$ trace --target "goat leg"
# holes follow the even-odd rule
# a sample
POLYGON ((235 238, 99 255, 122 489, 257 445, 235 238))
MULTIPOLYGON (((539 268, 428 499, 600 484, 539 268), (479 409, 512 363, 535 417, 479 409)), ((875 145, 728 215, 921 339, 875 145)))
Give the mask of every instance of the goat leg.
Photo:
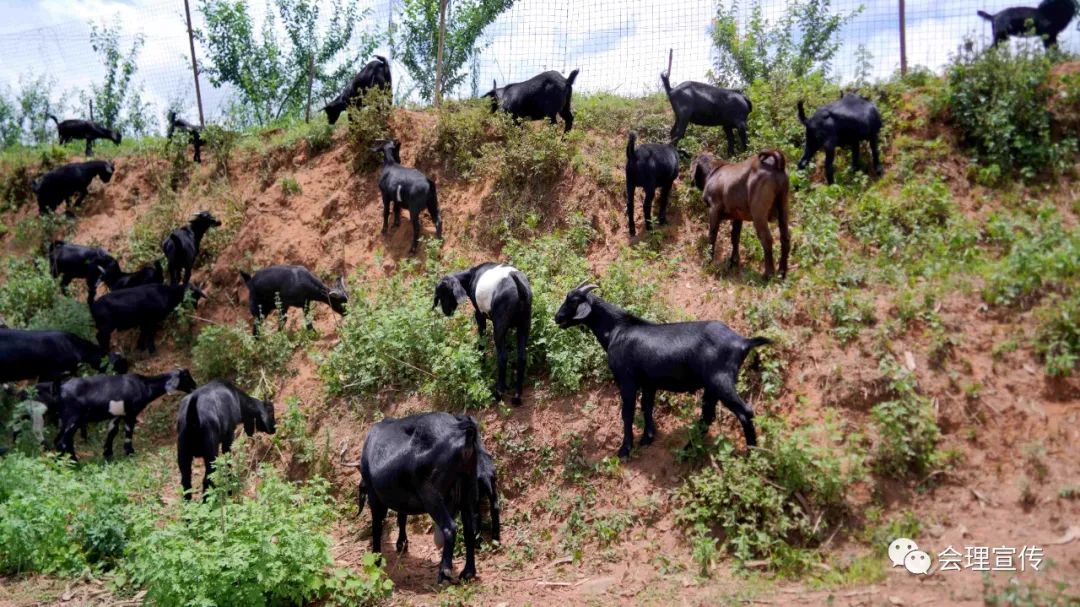
POLYGON ((622 459, 628 458, 633 445, 633 421, 637 395, 637 387, 629 382, 624 382, 620 387, 620 394, 622 403, 621 414, 623 425, 623 440, 618 453, 618 457, 622 459))
POLYGON ((395 548, 398 553, 407 553, 408 549, 407 526, 407 516, 405 513, 399 512, 397 516, 399 534, 397 539, 395 548))
POLYGON ((653 414, 656 390, 643 387, 641 399, 641 403, 645 425, 644 433, 640 441, 640 445, 644 446, 652 444, 655 439, 656 433, 656 429, 653 414))

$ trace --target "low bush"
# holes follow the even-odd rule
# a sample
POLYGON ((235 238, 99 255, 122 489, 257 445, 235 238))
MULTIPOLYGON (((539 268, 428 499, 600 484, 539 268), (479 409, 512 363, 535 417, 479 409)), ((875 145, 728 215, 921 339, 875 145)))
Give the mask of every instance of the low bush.
POLYGON ((308 341, 307 331, 302 331, 292 334, 287 331, 263 330, 258 337, 252 335, 249 325, 238 321, 230 325, 207 325, 199 333, 191 350, 193 366, 197 376, 204 381, 215 379, 227 379, 248 392, 257 391, 265 397, 271 396, 278 379, 285 373, 287 364, 296 349, 308 341))
POLYGON ((1065 228, 1058 213, 1044 209, 1036 221, 1011 224, 1020 232, 1002 236, 1010 246, 1007 253, 1001 260, 989 265, 986 271, 986 282, 982 295, 984 300, 991 305, 1028 307, 1050 292, 1063 292, 1070 290, 1080 276, 1080 230, 1065 228))
POLYGON ((93 340, 95 333, 94 325, 87 306, 61 294, 58 280, 49 274, 47 261, 43 259, 27 260, 12 257, 7 260, 5 281, 0 285, 0 314, 12 327, 43 330, 47 329, 68 331, 87 339, 93 340))
POLYGON ((943 463, 944 456, 937 448, 940 432, 935 413, 930 399, 918 393, 915 375, 890 357, 885 357, 880 364, 881 373, 889 383, 890 400, 878 403, 871 409, 872 425, 877 435, 874 457, 874 467, 880 474, 901 478, 913 475, 923 476, 943 463))
MULTIPOLYGON (((758 416, 762 445, 744 455, 737 453, 733 444, 721 435, 707 451, 710 464, 691 474, 675 494, 679 505, 677 520, 689 528, 694 538, 694 556, 705 569, 709 561, 715 559, 716 531, 720 548, 727 551, 741 563, 762 559, 785 574, 798 574, 813 560, 806 550, 816 546, 845 519, 847 493, 853 483, 863 477, 862 456, 857 449, 836 444, 820 445, 808 430, 787 428, 779 421, 758 416)), ((828 442, 836 443, 840 437, 831 435, 828 442)))
POLYGON ((229 165, 239 140, 239 134, 216 125, 211 124, 206 126, 202 134, 205 141, 205 150, 204 157, 209 156, 213 165, 216 175, 229 178, 229 165))
POLYGON ((436 153, 442 160, 443 166, 466 179, 474 177, 483 166, 484 144, 496 139, 501 139, 505 134, 503 128, 507 123, 498 115, 491 112, 489 103, 483 99, 449 101, 437 110, 437 123, 435 128, 433 145, 436 153))
POLYGON ((1049 299, 1037 312, 1038 323, 1033 344, 1036 351, 1043 359, 1047 375, 1054 377, 1072 375, 1080 361, 1080 290, 1076 290, 1067 298, 1055 296, 1049 299))
POLYGON ((393 111, 393 101, 391 91, 382 87, 372 87, 361 93, 356 104, 348 109, 348 143, 352 157, 352 167, 355 172, 368 172, 382 165, 382 157, 372 152, 371 149, 377 140, 393 138, 393 133, 389 122, 393 111))

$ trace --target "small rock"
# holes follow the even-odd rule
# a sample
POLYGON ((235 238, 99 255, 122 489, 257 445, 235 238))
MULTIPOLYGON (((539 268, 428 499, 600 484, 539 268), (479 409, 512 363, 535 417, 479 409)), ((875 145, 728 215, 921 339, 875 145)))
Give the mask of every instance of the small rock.
POLYGON ((890 596, 889 595, 888 600, 891 605, 901 606, 905 603, 899 598, 895 596, 890 596))
POLYGON ((939 538, 945 533, 945 529, 942 525, 938 524, 932 524, 928 529, 929 534, 935 538, 939 538))
POLYGON ((582 592, 592 594, 602 594, 606 592, 611 585, 615 583, 615 578, 612 576, 604 576, 581 583, 580 587, 579 587, 582 592))

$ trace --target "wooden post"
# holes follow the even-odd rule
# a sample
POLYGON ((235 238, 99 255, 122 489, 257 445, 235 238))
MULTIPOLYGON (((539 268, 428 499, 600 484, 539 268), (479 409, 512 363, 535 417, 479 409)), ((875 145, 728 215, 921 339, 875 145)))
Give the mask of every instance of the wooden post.
POLYGON ((314 72, 314 56, 313 54, 309 56, 308 68, 309 74, 307 89, 307 99, 305 111, 305 123, 310 122, 310 114, 314 72))
POLYGON ((91 122, 94 121, 93 100, 94 99, 89 99, 89 119, 91 122))
POLYGON ((192 69, 193 73, 200 125, 202 128, 205 124, 198 72, 194 46, 192 23, 188 0, 184 0, 185 12, 186 18, 192 69))
POLYGON ((899 29, 900 51, 900 68, 902 76, 906 76, 908 68, 907 60, 906 39, 906 19, 905 0, 899 0, 899 29))
POLYGON ((673 53, 673 49, 669 47, 669 55, 666 73, 670 79, 672 65, 673 53))
POLYGON ((443 77, 443 55, 445 39, 446 21, 446 16, 449 0, 440 0, 438 42, 436 62, 436 77, 434 95, 434 102, 437 107, 441 105, 443 90, 442 91, 443 77))

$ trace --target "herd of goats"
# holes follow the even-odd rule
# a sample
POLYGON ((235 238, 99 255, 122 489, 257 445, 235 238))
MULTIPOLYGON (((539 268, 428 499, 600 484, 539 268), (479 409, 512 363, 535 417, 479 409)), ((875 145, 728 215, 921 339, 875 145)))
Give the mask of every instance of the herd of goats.
MULTIPOLYGON (((74 434, 92 423, 110 422, 103 455, 109 459, 121 421, 125 427, 124 453, 133 454, 132 436, 138 414, 165 393, 185 393, 177 414, 177 460, 185 499, 190 499, 193 458, 205 460, 204 494, 211 485, 210 471, 219 452, 229 452, 238 425, 249 435, 275 432, 273 403, 253 398, 222 378, 199 386, 185 368, 149 376, 128 373, 126 358, 109 350, 113 332, 139 329, 136 347, 154 353, 156 331, 185 298, 197 305, 203 294, 190 278, 204 235, 222 222, 203 210, 161 242, 168 278, 160 261, 126 273, 106 250, 56 240, 48 249, 49 268, 64 292, 74 279, 85 280, 89 310, 97 330, 97 344, 67 332, 0 328, 0 382, 38 381, 17 393, 38 442, 46 422, 58 425, 54 448, 75 458, 74 434), (102 281, 110 291, 98 299, 95 292, 102 281), (102 374, 78 377, 87 366, 102 374)), ((397 419, 384 419, 371 428, 356 466, 361 472, 358 500, 372 509, 372 550, 381 552, 382 524, 390 508, 398 514, 397 551, 407 550, 406 516, 428 513, 434 522, 436 544, 443 549, 437 580, 451 581, 457 514, 461 515, 466 551, 462 580, 475 576, 474 550, 480 524, 480 503, 489 504, 492 537, 499 537, 499 509, 494 461, 481 442, 475 418, 444 413, 429 413, 397 419)), ((657 390, 689 393, 703 391, 699 431, 708 431, 720 402, 739 419, 747 445, 757 445, 752 409, 735 390, 739 369, 751 349, 770 343, 764 337, 744 338, 719 321, 656 324, 637 317, 596 295, 597 285, 582 283, 570 291, 553 319, 560 328, 587 327, 604 349, 622 401, 623 438, 617 456, 627 458, 633 446, 633 420, 639 393, 644 421, 642 447, 656 440, 653 406, 657 390)), ((764 249, 765 278, 774 276, 771 221, 779 224, 781 246, 779 275, 786 277, 790 244, 789 182, 783 153, 765 149, 737 163, 705 153, 692 160, 689 171, 708 208, 711 257, 721 220, 731 221, 731 266, 738 265, 741 222, 751 221, 764 249)), ((664 224, 670 191, 679 171, 678 142, 690 124, 724 127, 730 156, 735 155, 736 131, 745 150, 751 101, 743 92, 691 81, 672 87, 666 73, 660 76, 675 116, 670 143, 639 144, 631 131, 626 148, 626 209, 629 233, 635 235, 634 190, 644 189, 644 228, 652 229, 652 202, 659 189, 658 223, 664 224)), ((495 400, 507 390, 508 332, 516 330, 516 382, 511 403, 521 405, 533 295, 527 276, 508 264, 486 263, 444 276, 434 287, 434 306, 448 316, 470 301, 480 336, 492 322, 497 361, 495 400)), ((833 183, 836 148, 850 148, 857 168, 861 141, 869 141, 875 173, 881 171, 878 143, 882 120, 873 102, 850 92, 807 117, 801 101, 796 109, 807 134, 799 169, 804 169, 819 150, 824 150, 826 180, 833 183)), ((302 308, 310 327, 310 306, 321 301, 343 316, 349 301, 343 276, 330 288, 303 266, 275 265, 241 277, 248 288, 254 334, 265 317, 277 309, 281 327, 290 308, 302 308)), ((427 208, 441 238, 442 224, 434 182, 418 170, 400 165, 400 143, 382 140, 371 150, 384 158, 379 184, 383 205, 383 234, 387 231, 391 206, 398 226, 402 207, 409 208, 413 229, 411 253, 420 236, 419 214, 427 208)), ((566 77, 552 70, 487 92, 492 111, 503 110, 519 121, 563 118, 565 130, 572 129, 571 91, 579 70, 566 77)), ((83 201, 94 176, 107 183, 116 169, 111 161, 91 161, 64 165, 33 181, 32 188, 43 215, 66 203, 68 214, 83 201)), ((1011 35, 1039 34, 1050 46, 1076 13, 1075 0, 1046 0, 1037 8, 1015 8, 984 17, 993 22, 995 44, 1011 35)), ((391 86, 389 62, 376 56, 324 110, 331 125, 370 88, 391 86)), ((87 120, 56 120, 60 141, 85 140, 89 156, 94 139, 122 140, 120 134, 87 120)), ((200 127, 169 114, 169 138, 177 130, 188 133, 198 162, 203 142, 200 127)))

